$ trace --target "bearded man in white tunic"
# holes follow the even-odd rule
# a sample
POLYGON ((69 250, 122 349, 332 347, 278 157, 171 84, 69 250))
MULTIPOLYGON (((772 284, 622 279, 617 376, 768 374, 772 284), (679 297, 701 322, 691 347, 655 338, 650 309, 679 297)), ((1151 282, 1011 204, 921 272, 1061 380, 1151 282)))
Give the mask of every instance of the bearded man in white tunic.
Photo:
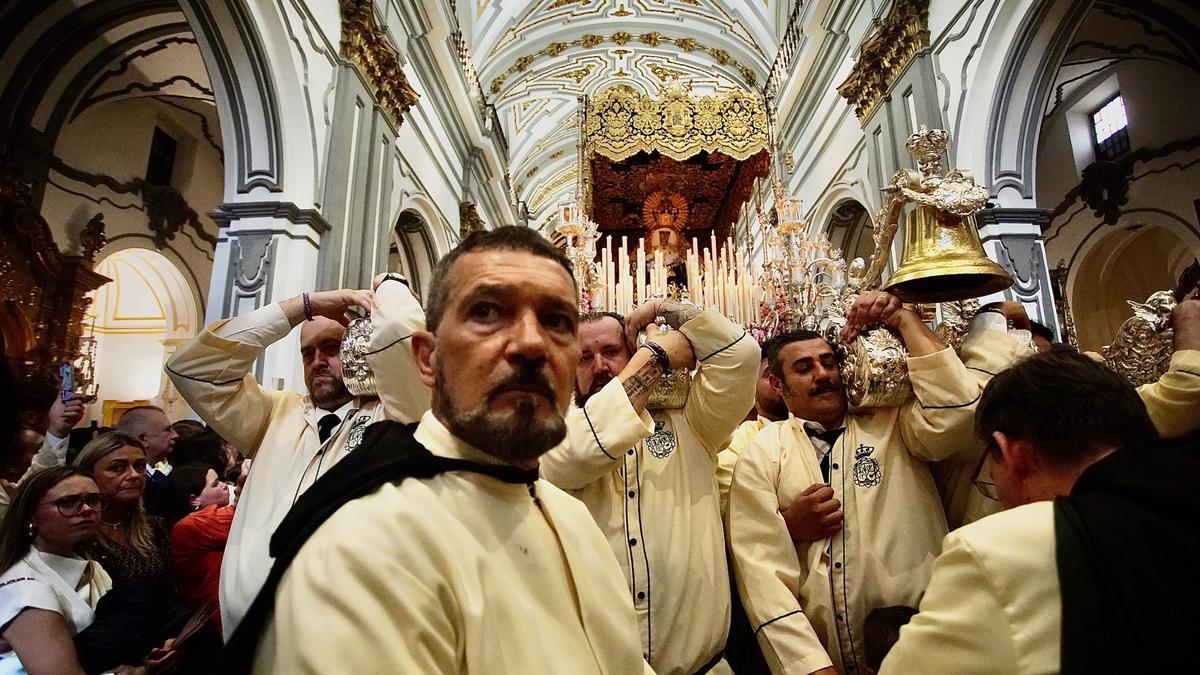
MULTIPOLYGON (((437 265, 429 296, 427 330, 414 333, 413 346, 421 382, 432 388, 432 410, 423 417, 411 437, 436 458, 474 467, 385 483, 374 492, 344 504, 307 539, 280 580, 272 614, 258 644, 253 670, 265 673, 348 672, 409 673, 630 673, 644 670, 632 604, 611 551, 583 504, 536 476, 540 456, 564 439, 574 371, 579 359, 576 292, 570 264, 559 250, 528 228, 507 228, 472 234, 437 265)), ((410 382, 392 381, 378 386, 411 386, 410 382)))

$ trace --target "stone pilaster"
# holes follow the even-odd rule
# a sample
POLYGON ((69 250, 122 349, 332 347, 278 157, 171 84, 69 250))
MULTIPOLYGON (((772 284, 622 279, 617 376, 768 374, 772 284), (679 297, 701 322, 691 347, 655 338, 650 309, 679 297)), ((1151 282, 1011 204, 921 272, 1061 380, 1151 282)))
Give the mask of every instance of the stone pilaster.
POLYGON ((1048 326, 1056 335, 1060 335, 1054 298, 1041 228, 1049 222, 1051 212, 1045 209, 1029 208, 990 208, 976 214, 980 237, 986 252, 1013 276, 1015 283, 1001 294, 981 298, 982 303, 1003 299, 1020 301, 1025 305, 1030 318, 1048 326))

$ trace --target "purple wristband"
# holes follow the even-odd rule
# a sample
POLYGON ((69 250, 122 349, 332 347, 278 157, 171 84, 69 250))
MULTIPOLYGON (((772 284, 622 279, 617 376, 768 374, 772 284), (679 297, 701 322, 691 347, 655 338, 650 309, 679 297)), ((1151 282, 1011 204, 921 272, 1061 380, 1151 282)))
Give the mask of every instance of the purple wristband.
POLYGON ((313 321, 313 315, 311 303, 308 292, 302 293, 302 296, 306 320, 309 321, 313 321))

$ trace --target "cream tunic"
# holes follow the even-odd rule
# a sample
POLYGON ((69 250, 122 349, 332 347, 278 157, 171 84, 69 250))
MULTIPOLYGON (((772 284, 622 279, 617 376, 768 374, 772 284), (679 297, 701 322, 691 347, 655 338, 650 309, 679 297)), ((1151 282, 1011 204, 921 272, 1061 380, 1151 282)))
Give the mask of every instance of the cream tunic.
POLYGON ((761 353, 756 342, 741 329, 710 308, 681 327, 700 362, 684 408, 636 415, 619 381, 615 380, 568 415, 569 442, 548 453, 542 460, 542 476, 582 500, 607 537, 628 583, 626 591, 634 601, 645 657, 658 673, 693 673, 722 652, 728 631, 730 610, 729 584, 716 478, 717 455, 752 406, 761 353))
POLYGON ((1001 673, 1040 674, 1060 671, 1062 606, 1056 555, 1053 501, 1043 501, 1022 506, 987 517, 948 534, 941 554, 934 563, 932 579, 916 616, 900 631, 900 639, 882 663, 881 674, 948 673, 967 675, 1001 673))
MULTIPOLYGON (((915 606, 929 579, 930 568, 947 530, 943 509, 926 462, 947 457, 973 444, 974 407, 980 392, 978 381, 949 348, 931 355, 909 359, 909 371, 916 397, 906 406, 846 416, 846 430, 830 449, 830 482, 846 516, 840 533, 827 540, 794 547, 780 512, 813 483, 823 482, 819 461, 799 418, 767 425, 742 453, 731 486, 728 518, 729 546, 739 592, 768 664, 774 673, 809 673, 832 664, 842 674, 865 672, 862 627, 867 612, 877 607, 899 604, 915 606)), ((1013 341, 1001 332, 980 338, 1010 349, 1013 341)))
POLYGON ((727 447, 718 454, 717 480, 720 492, 722 520, 726 517, 728 510, 728 497, 735 467, 742 452, 757 433, 763 429, 771 421, 760 417, 752 420, 746 420, 735 430, 727 447))
POLYGON ((355 399, 352 403, 353 414, 343 421, 324 445, 319 441, 317 422, 326 411, 315 409, 309 395, 264 389, 249 371, 266 346, 286 336, 292 329, 278 305, 271 305, 235 319, 242 326, 229 337, 221 337, 228 321, 216 322, 176 352, 165 367, 178 391, 205 422, 255 462, 240 496, 223 558, 220 585, 220 608, 225 637, 229 638, 263 584, 270 570, 269 539, 297 498, 330 467, 345 456, 370 423, 384 418, 404 422, 416 421, 429 405, 429 390, 417 380, 409 340, 403 339, 424 326, 424 313, 405 285, 394 281, 379 285, 372 311, 371 347, 379 351, 370 362, 378 381, 406 383, 381 394, 381 399, 355 399))
MULTIPOLYGON (((632 606, 623 579, 605 539, 582 504, 541 479, 531 485, 506 483, 492 477, 468 472, 446 472, 428 479, 408 479, 345 505, 317 530, 301 550, 279 585, 274 616, 266 629, 255 660, 256 673, 641 673, 644 667, 632 606)), ((494 464, 497 460, 457 439, 429 412, 414 437, 436 455, 494 464)))

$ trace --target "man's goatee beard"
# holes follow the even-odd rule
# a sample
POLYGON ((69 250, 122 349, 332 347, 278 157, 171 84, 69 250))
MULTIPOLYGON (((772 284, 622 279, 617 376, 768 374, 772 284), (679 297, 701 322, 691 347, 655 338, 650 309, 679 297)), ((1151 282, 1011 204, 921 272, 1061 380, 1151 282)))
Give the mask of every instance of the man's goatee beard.
MULTIPOLYGON (((525 465, 536 460, 543 454, 563 441, 566 436, 566 422, 556 407, 546 419, 537 419, 537 403, 527 399, 520 401, 511 415, 500 415, 491 410, 490 398, 473 410, 465 412, 458 407, 446 388, 440 367, 435 374, 435 404, 445 417, 450 431, 458 438, 508 464, 525 465)), ((532 377, 540 384, 546 381, 539 375, 532 377)), ((513 378, 521 381, 529 380, 531 376, 513 378)), ((551 397, 549 403, 555 405, 551 397)))

